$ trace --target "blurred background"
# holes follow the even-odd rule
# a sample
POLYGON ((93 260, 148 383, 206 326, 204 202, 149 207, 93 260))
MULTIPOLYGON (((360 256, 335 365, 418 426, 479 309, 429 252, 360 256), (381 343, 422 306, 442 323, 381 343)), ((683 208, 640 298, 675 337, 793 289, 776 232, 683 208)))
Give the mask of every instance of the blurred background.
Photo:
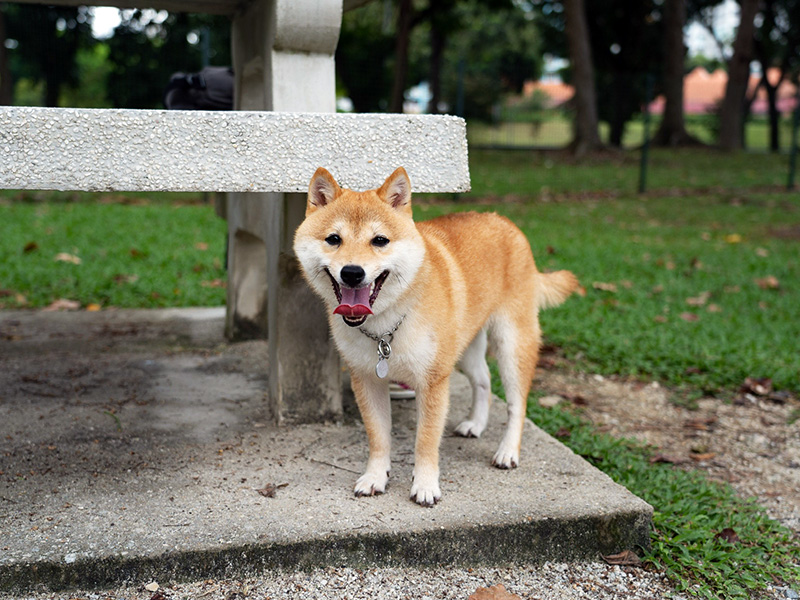
MULTIPOLYGON (((339 111, 458 114, 468 120, 468 138, 472 148, 519 149, 566 148, 580 154, 598 147, 636 148, 642 145, 646 116, 650 114, 654 145, 702 144, 761 152, 787 152, 791 146, 792 114, 797 105, 800 64, 800 0, 608 0, 603 2, 528 0, 355 0, 344 16, 336 58, 339 111)), ((0 3, 0 104, 87 107, 160 108, 169 77, 176 72, 197 72, 205 65, 230 66, 230 24, 227 17, 94 7, 56 7, 0 3)))

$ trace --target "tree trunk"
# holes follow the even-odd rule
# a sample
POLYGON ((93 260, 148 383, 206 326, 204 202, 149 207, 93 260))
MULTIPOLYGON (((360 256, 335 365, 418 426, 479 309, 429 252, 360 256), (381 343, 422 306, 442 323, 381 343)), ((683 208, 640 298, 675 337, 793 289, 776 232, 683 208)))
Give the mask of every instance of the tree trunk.
POLYGON ((733 48, 733 55, 728 64, 728 81, 720 112, 720 128, 719 145, 721 149, 728 151, 737 150, 743 148, 744 101, 750 74, 750 63, 753 57, 754 37, 755 28, 754 19, 758 11, 759 0, 741 0, 741 18, 733 48))
POLYGON ((684 108, 684 63, 686 51, 683 36, 683 31, 686 20, 686 0, 665 0, 664 7, 664 65, 662 81, 665 99, 664 112, 660 126, 652 141, 656 145, 675 147, 683 145, 700 145, 699 141, 688 133, 685 127, 684 108))
POLYGON ((404 95, 408 70, 408 53, 410 36, 413 24, 414 9, 412 0, 400 0, 398 14, 395 50, 394 80, 389 112, 403 113, 404 95))
POLYGON ((575 114, 573 126, 573 139, 569 147, 577 157, 602 146, 598 131, 598 117, 593 65, 584 0, 564 0, 563 4, 565 12, 567 41, 575 94, 573 100, 575 114))
POLYGON ((6 36, 5 17, 2 6, 0 6, 0 105, 11 105, 13 102, 13 83, 11 77, 8 55, 8 51, 5 46, 6 36))
POLYGON ((430 40, 431 46, 430 75, 429 73, 431 97, 427 110, 431 114, 438 114, 441 97, 441 71, 444 51, 446 43, 446 34, 434 18, 431 22, 430 40))

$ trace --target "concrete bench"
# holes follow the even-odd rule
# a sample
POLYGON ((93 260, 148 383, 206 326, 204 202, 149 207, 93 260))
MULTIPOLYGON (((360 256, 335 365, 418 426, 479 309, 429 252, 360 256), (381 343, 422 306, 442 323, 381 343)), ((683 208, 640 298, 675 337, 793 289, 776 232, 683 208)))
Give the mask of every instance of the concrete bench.
MULTIPOLYGON (((224 213, 228 221, 228 286, 226 332, 233 339, 268 336, 270 345, 269 383, 271 409, 276 420, 316 421, 341 412, 341 371, 320 304, 302 281, 291 249, 292 233, 303 218, 307 181, 319 165, 330 169, 342 184, 359 190, 378 186, 397 165, 408 169, 415 191, 459 192, 469 188, 464 121, 448 117, 388 115, 336 115, 334 53, 337 46, 343 11, 365 4, 367 0, 115 0, 118 7, 221 14, 231 17, 233 67, 235 74, 234 112, 220 113, 149 111, 0 108, 0 187, 18 189, 228 191, 224 213)), ((82 5, 82 0, 52 0, 51 4, 82 5)))
POLYGON ((229 333, 234 336, 249 325, 261 333, 266 329, 270 342, 270 399, 275 419, 313 420, 338 414, 341 410, 341 373, 321 305, 302 280, 291 251, 292 234, 303 215, 308 182, 317 166, 326 166, 344 186, 359 190, 377 187, 398 165, 407 168, 416 192, 457 192, 469 189, 465 123, 456 117, 366 114, 362 115, 296 113, 27 108, 0 108, 0 188, 101 191, 202 191, 237 192, 234 209, 229 211, 229 333))

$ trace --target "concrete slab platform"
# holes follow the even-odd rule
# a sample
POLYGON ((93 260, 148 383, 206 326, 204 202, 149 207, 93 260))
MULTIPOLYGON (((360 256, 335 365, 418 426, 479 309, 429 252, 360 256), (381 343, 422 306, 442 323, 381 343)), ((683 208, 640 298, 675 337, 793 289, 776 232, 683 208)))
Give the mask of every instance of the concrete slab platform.
MULTIPOLYGON (((61 313, 10 311, 0 312, 0 593, 39 589, 99 588, 146 580, 166 581, 255 575, 266 569, 326 566, 491 565, 586 559, 648 544, 652 508, 530 423, 524 437, 520 468, 505 472, 489 466, 505 421, 504 404, 494 403, 488 430, 481 439, 444 438, 441 451, 442 499, 435 508, 421 508, 409 500, 415 417, 414 400, 393 401, 393 472, 386 495, 355 499, 351 489, 367 458, 366 436, 353 406, 341 423, 272 427, 265 406, 267 343, 258 341, 229 344, 223 341, 224 312, 219 309, 61 313)), ((465 378, 453 377, 450 428, 467 412, 470 394, 465 378)))

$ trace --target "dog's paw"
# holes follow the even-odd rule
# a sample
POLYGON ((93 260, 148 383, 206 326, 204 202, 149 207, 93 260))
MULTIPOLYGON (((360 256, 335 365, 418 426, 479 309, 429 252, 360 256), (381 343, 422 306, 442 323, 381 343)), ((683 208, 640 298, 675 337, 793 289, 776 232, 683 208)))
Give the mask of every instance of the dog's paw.
POLYGON ((365 472, 357 481, 354 488, 354 494, 359 497, 364 496, 371 496, 383 494, 385 491, 389 476, 388 472, 375 474, 375 473, 365 472))
POLYGON ((519 463, 519 453, 516 451, 506 449, 501 446, 495 454, 492 460, 492 465, 501 469, 509 469, 516 468, 519 463))
POLYGON ((417 474, 415 471, 410 496, 411 499, 422 506, 431 507, 435 505, 441 497, 441 492, 438 480, 438 474, 417 474))
POLYGON ((470 420, 466 420, 459 424, 454 431, 458 436, 477 438, 481 435, 485 428, 485 426, 481 426, 477 423, 470 420))

